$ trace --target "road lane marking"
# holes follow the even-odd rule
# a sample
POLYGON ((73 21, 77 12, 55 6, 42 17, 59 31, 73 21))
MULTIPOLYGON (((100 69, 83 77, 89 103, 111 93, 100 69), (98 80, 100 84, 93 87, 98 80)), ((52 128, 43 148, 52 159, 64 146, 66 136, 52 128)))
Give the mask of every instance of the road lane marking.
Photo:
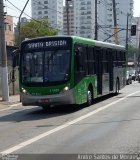
POLYGON ((35 137, 25 141, 17 145, 5 150, 0 153, 0 154, 4 155, 8 154, 13 153, 13 152, 25 147, 37 141, 50 135, 67 127, 87 118, 99 112, 104 110, 105 109, 106 109, 115 104, 126 99, 126 98, 138 93, 140 93, 140 91, 138 91, 133 93, 132 93, 128 95, 113 102, 104 106, 93 111, 76 119, 66 123, 51 130, 43 133, 37 136, 35 136, 35 137))
POLYGON ((18 103, 11 105, 7 105, 10 106, 0 110, 0 112, 12 109, 14 107, 21 105, 23 103, 18 103))

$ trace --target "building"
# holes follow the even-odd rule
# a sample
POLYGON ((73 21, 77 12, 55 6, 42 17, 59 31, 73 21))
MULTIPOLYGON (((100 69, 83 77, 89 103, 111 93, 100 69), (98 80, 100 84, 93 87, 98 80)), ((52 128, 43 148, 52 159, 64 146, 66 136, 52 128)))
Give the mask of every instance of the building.
POLYGON ((95 29, 94 30, 95 24, 95 1, 91 0, 75 0, 74 3, 74 19, 75 35, 77 35, 82 37, 94 39, 94 35, 95 29))
POLYGON ((65 4, 64 8, 63 21, 63 33, 64 35, 68 35, 68 26, 69 28, 69 35, 74 35, 75 33, 74 18, 74 0, 71 0, 70 4, 69 2, 67 7, 65 4), (67 13, 68 15, 68 25, 67 22, 67 13))
POLYGON ((20 21, 20 24, 23 25, 29 22, 30 20, 25 17, 22 17, 20 21))
POLYGON ((6 45, 9 46, 14 46, 14 39, 13 26, 13 17, 8 15, 7 14, 5 21, 5 37, 6 45))
POLYGON ((61 34, 63 30, 63 0, 32 0, 31 3, 32 13, 32 17, 35 19, 40 19, 46 17, 47 17, 49 22, 52 27, 59 30, 59 34, 61 34))
MULTIPOLYGON (((103 41, 109 37, 110 36, 114 34, 114 24, 113 7, 113 1, 111 0, 103 0, 105 1, 100 0, 100 3, 98 3, 98 31, 99 35, 98 39, 102 41, 103 41)), ((128 28, 131 28, 132 23, 133 11, 133 4, 134 4, 133 0, 115 0, 116 5, 116 15, 117 27, 122 29, 126 29, 127 21, 127 14, 129 15, 128 18, 128 28)), ((123 31, 118 32, 118 41, 120 45, 125 45, 126 41, 126 30, 121 30, 123 31)), ((107 42, 114 43, 114 36, 113 36, 107 40, 107 42)), ((130 31, 129 33, 129 40, 130 38, 130 31)))
MULTIPOLYGON (((30 19, 25 18, 27 17, 22 17, 20 20, 20 24, 21 26, 26 24, 26 23, 30 22, 30 19)), ((18 25, 14 27, 14 33, 15 37, 18 37, 19 35, 19 26, 18 25)))
POLYGON ((65 3, 64 9, 63 24, 63 30, 64 35, 67 35, 68 33, 68 26, 69 28, 69 35, 76 35, 81 37, 90 38, 94 39, 94 27, 95 21, 94 23, 95 12, 94 5, 95 7, 95 2, 92 0, 72 0, 68 3, 68 7, 65 3), (67 23, 67 11, 68 13, 68 19, 69 23, 67 23))

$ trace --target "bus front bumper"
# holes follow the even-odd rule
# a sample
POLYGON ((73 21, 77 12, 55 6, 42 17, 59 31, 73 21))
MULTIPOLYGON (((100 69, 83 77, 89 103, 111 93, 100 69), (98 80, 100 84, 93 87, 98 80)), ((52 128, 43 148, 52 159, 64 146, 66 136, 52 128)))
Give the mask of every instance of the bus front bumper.
POLYGON ((66 91, 66 92, 54 95, 50 95, 44 96, 46 95, 39 96, 29 95, 22 93, 21 96, 21 101, 24 106, 31 105, 43 106, 46 105, 58 105, 71 104, 75 104, 74 91, 75 90, 68 90, 70 91, 66 91))

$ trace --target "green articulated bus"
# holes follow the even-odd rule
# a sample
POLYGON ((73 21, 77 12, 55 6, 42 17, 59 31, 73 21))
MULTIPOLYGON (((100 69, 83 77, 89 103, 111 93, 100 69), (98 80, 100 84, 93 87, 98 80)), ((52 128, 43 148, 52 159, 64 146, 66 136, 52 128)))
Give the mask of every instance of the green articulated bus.
POLYGON ((44 37, 23 41, 21 45, 20 56, 20 65, 19 69, 20 73, 20 88, 21 100, 23 105, 34 105, 41 106, 44 108, 54 105, 75 104, 82 104, 87 103, 87 105, 91 105, 94 99, 98 97, 112 93, 118 93, 121 88, 125 86, 126 80, 126 52, 123 46, 111 44, 80 37, 74 36, 55 36, 51 37, 44 37))

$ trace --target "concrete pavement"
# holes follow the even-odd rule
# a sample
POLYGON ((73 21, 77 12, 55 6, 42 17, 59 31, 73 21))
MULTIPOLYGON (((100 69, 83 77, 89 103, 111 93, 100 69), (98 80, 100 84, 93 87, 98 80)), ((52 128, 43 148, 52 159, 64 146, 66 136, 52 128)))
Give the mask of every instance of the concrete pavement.
POLYGON ((2 101, 2 97, 0 97, 0 110, 3 110, 9 107, 13 106, 17 104, 18 106, 20 103, 20 96, 18 95, 11 95, 13 96, 9 96, 9 101, 2 101))

